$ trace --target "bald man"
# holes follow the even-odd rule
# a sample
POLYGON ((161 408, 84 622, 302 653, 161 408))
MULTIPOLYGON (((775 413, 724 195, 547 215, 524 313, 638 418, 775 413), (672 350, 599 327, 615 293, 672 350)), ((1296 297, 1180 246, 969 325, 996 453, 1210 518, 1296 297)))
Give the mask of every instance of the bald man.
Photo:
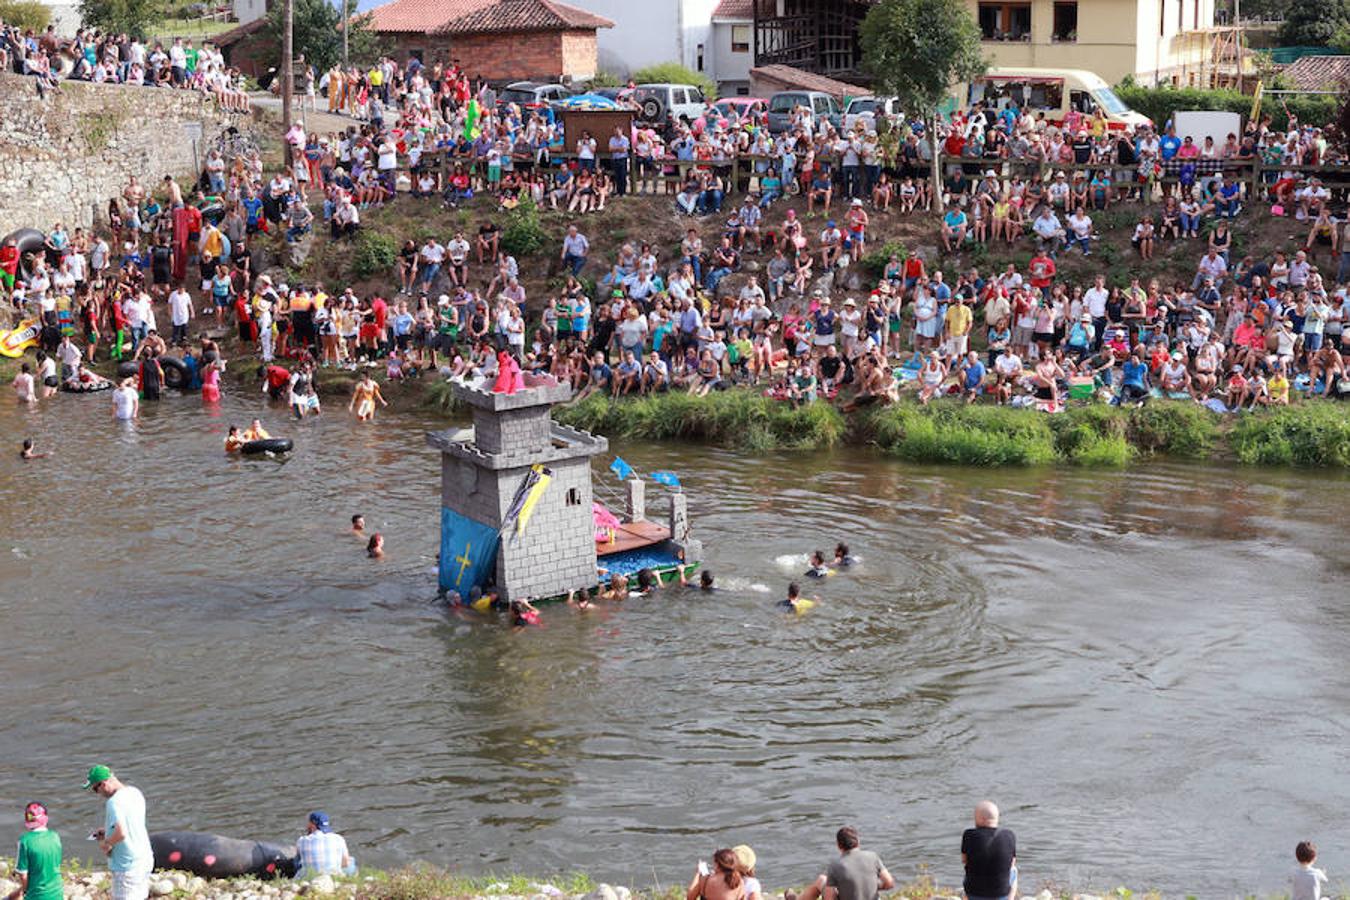
POLYGON ((1015 836, 1011 830, 999 827, 999 811, 996 805, 986 799, 976 806, 974 814, 975 827, 965 831, 962 838, 961 855, 965 870, 964 891, 967 900, 1015 900, 1017 889, 1016 849, 1015 836))

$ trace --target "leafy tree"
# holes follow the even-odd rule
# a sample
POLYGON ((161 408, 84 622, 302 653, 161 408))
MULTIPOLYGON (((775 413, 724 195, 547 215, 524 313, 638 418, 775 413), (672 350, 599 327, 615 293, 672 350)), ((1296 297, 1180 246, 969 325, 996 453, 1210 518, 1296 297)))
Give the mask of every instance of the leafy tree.
MULTIPOLYGON (((294 0, 293 27, 294 54, 300 55, 320 73, 342 60, 342 20, 340 8, 325 0, 294 0)), ((350 62, 363 65, 372 62, 382 54, 380 37, 369 29, 371 16, 354 16, 349 23, 348 49, 350 62)), ((265 60, 267 65, 279 67, 284 26, 284 3, 276 2, 272 6, 263 30, 269 52, 265 60)), ((355 10, 356 2, 349 4, 355 10)))
POLYGON ((51 21, 51 9, 39 0, 0 0, 0 20, 24 30, 43 31, 51 21))
POLYGON ((876 94, 895 96, 908 116, 922 118, 926 133, 934 143, 932 175, 936 197, 941 197, 935 122, 939 108, 952 86, 983 74, 988 66, 980 51, 981 35, 978 25, 960 0, 882 0, 868 12, 861 26, 863 65, 873 77, 876 94))
POLYGON ((78 7, 83 25, 93 27, 107 33, 125 33, 142 38, 147 37, 150 29, 162 19, 162 5, 160 0, 79 0, 78 7))
POLYGON ((1350 9, 1347 0, 1289 0, 1285 12, 1285 18, 1279 32, 1280 43, 1287 46, 1326 46, 1330 44, 1338 31, 1350 21, 1350 9))
POLYGON ((632 80, 636 83, 660 83, 691 84, 699 87, 705 98, 711 101, 717 99, 717 90, 716 83, 706 76, 677 63, 670 62, 653 65, 638 70, 632 73, 632 80))

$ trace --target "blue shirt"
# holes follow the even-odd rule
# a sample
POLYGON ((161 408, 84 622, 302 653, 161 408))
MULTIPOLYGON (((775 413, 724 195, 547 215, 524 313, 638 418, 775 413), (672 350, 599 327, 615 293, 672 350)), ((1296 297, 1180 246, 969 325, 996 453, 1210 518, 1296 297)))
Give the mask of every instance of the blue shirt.
POLYGON ((1173 135, 1164 135, 1159 139, 1160 154, 1163 160, 1170 160, 1176 155, 1182 143, 1181 139, 1173 135))
POLYGON ((256 197, 242 199, 241 203, 245 209, 247 218, 247 223, 251 225, 256 225, 261 218, 263 209, 263 204, 261 199, 256 197))
POLYGON ((978 387, 982 382, 986 373, 986 368, 983 363, 978 361, 967 366, 965 370, 965 387, 969 390, 978 387))
POLYGON ((395 335, 400 336, 409 334, 415 318, 408 312, 396 314, 392 320, 395 335))
POLYGON ((1143 363, 1137 363, 1131 360, 1124 363, 1123 368, 1123 384, 1143 388, 1145 385, 1145 375, 1147 372, 1147 366, 1143 363))

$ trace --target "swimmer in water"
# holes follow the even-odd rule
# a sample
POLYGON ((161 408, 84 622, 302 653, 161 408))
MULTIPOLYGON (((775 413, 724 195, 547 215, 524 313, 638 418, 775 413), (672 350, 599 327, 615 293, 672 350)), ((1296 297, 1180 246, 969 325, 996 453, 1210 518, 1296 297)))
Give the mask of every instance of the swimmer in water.
POLYGON ((520 629, 530 625, 539 625, 539 615, 537 609, 527 600, 512 600, 510 606, 511 624, 513 628, 520 629))
POLYGON ((850 567, 858 562, 858 558, 850 554, 848 545, 841 542, 836 545, 833 565, 840 568, 850 567))
POLYGON ((805 600, 800 594, 800 585, 796 582, 791 582, 787 589, 787 598, 777 603, 778 607, 785 610, 799 613, 804 611, 810 605, 814 605, 812 601, 805 600))
POLYGON ((40 453, 36 451, 34 441, 30 438, 25 438, 22 443, 21 450, 19 455, 22 460, 28 460, 47 457, 49 454, 44 452, 40 453))
POLYGON ((358 537, 365 537, 364 531, 365 525, 363 514, 354 514, 351 518, 351 533, 358 537))
POLYGON ((709 570, 705 569, 700 572, 700 578, 699 589, 706 592, 710 592, 715 589, 714 578, 713 574, 709 570))
POLYGON ((622 601, 627 599, 629 595, 627 576, 616 574, 611 579, 608 587, 599 594, 599 599, 610 601, 622 601))
POLYGON ((270 439, 270 435, 263 427, 259 419, 255 418, 243 434, 243 441, 246 442, 270 439))
POLYGON ((225 438, 224 445, 225 452, 230 453, 239 452, 245 442, 244 438, 241 435, 238 426, 231 425, 225 438))
POLYGON ((805 573, 806 577, 819 578, 823 578, 833 574, 832 570, 825 565, 823 554, 819 551, 815 551, 811 554, 810 561, 810 566, 805 573))
POLYGON ((567 605, 579 611, 587 611, 593 608, 589 593, 584 590, 578 593, 575 589, 568 592, 567 601, 567 605))
POLYGON ((371 535, 367 544, 367 553, 369 558, 376 559, 380 559, 384 558, 384 537, 378 532, 371 535))

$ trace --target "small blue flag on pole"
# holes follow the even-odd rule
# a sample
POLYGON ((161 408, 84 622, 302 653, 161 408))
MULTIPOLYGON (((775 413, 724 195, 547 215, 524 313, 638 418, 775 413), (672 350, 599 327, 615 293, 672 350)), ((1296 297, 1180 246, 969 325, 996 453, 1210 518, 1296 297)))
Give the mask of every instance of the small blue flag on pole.
POLYGON ((657 471, 649 473, 651 480, 657 483, 670 487, 677 488, 681 486, 679 479, 675 473, 667 471, 657 471))
POLYGON ((634 471, 630 465, 620 457, 616 457, 608 468, 621 480, 626 480, 632 477, 634 471))

